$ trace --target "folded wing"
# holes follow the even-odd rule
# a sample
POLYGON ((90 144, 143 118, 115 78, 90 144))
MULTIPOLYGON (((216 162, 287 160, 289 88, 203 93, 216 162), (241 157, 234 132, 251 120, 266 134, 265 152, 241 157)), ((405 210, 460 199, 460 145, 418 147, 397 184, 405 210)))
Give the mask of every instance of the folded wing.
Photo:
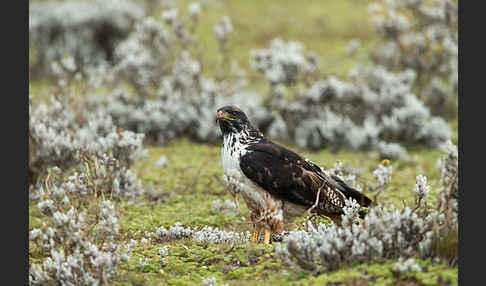
POLYGON ((320 167, 289 150, 268 140, 266 140, 260 143, 252 145, 247 148, 248 152, 240 158, 240 168, 246 176, 262 188, 271 194, 283 200, 299 205, 311 207, 316 201, 317 195, 320 189, 319 203, 316 208, 330 214, 342 214, 342 209, 344 206, 344 202, 347 197, 353 197, 363 206, 367 206, 371 201, 365 196, 345 184, 342 180, 335 176, 328 176, 322 171, 320 167))

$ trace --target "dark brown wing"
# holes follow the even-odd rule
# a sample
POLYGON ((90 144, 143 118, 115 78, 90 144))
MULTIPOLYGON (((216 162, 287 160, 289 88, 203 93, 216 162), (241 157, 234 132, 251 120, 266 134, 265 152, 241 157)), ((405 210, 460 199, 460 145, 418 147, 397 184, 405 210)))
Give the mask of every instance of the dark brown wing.
MULTIPOLYGON (((240 158, 240 167, 246 176, 271 194, 283 200, 296 204, 311 207, 315 202, 318 191, 321 189, 319 201, 317 208, 330 213, 341 214, 345 199, 349 193, 348 189, 352 189, 341 180, 336 180, 328 176, 316 165, 300 156, 292 151, 270 141, 266 140, 261 143, 255 144, 247 148, 248 152, 240 158)), ((360 194, 358 191, 354 190, 356 193, 360 194)))

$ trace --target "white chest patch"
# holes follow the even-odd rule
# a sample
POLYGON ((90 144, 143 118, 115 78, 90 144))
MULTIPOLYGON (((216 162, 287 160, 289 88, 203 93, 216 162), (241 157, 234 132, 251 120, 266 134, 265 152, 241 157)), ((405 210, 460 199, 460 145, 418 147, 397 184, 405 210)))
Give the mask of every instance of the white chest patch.
POLYGON ((264 208, 265 202, 265 198, 269 195, 257 185, 245 176, 240 167, 240 157, 246 154, 248 145, 240 143, 240 138, 241 134, 236 134, 232 133, 225 136, 222 149, 222 166, 224 171, 223 180, 230 192, 234 195, 241 195, 250 209, 264 208))

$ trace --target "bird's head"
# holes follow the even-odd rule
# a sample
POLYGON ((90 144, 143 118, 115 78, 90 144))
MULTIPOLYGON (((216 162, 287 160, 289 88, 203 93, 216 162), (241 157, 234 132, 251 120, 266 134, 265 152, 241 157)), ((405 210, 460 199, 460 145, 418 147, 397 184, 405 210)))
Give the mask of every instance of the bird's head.
POLYGON ((224 136, 225 135, 231 133, 238 133, 247 128, 252 127, 245 113, 239 108, 235 106, 225 106, 218 109, 216 116, 216 121, 219 125, 224 136))

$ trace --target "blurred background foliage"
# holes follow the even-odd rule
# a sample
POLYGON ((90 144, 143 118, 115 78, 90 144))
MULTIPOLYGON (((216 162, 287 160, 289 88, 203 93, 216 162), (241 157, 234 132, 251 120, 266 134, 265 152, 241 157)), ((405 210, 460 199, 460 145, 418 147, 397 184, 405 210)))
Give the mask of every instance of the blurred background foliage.
MULTIPOLYGON (((49 93, 49 79, 58 78, 62 85, 86 85, 86 78, 98 90, 108 93, 115 87, 125 86, 125 92, 143 96, 162 99, 177 93, 201 99, 191 106, 197 110, 188 117, 210 119, 208 107, 222 102, 221 98, 245 108, 256 92, 261 98, 249 112, 251 116, 258 115, 254 122, 265 133, 273 134, 275 139, 312 149, 343 145, 357 149, 365 149, 371 146, 396 146, 400 143, 425 143, 432 146, 449 139, 457 141, 457 131, 450 133, 457 125, 457 5, 454 1, 345 1, 307 1, 303 3, 292 1, 198 1, 92 1, 34 1, 30 3, 30 67, 32 97, 49 93), (349 138, 343 141, 322 133, 337 133, 346 128, 351 129, 349 138), (370 143, 356 143, 357 137, 380 136, 378 141, 370 143), (311 120, 325 121, 337 117, 332 127, 323 127, 311 120), (193 77, 198 78, 190 83, 180 76, 183 68, 193 77), (229 30, 221 37, 215 29, 226 24, 229 30), (180 79, 188 88, 177 90, 175 82, 180 79), (352 108, 365 111, 363 116, 352 115, 352 108), (308 111, 308 104, 317 104, 318 108, 308 111), (404 79, 398 79, 400 72, 408 72, 404 79), (238 98, 231 97, 242 92, 246 93, 238 98), (418 99, 405 98, 412 94, 418 99), (73 67, 64 66, 72 61, 73 67), (428 125, 421 129, 416 125, 428 125), (350 80, 353 86, 346 86, 350 80)), ((158 133, 158 129, 110 110, 111 115, 118 118, 117 124, 135 131, 158 133)), ((172 136, 154 134, 155 142, 163 143, 173 137, 188 136, 202 141, 215 142, 214 132, 203 131, 204 135, 190 135, 196 131, 183 129, 172 136)), ((191 122, 199 129, 215 128, 214 124, 191 122)), ((150 122, 165 130, 174 127, 160 122, 150 122)), ((133 106, 119 112, 126 114, 136 112, 133 106)), ((171 110, 157 110, 161 116, 171 114, 171 110)), ((138 99, 134 105, 147 105, 147 101, 138 99)), ((144 106, 137 111, 149 112, 144 106)), ((180 105, 191 104, 183 100, 180 105)))

